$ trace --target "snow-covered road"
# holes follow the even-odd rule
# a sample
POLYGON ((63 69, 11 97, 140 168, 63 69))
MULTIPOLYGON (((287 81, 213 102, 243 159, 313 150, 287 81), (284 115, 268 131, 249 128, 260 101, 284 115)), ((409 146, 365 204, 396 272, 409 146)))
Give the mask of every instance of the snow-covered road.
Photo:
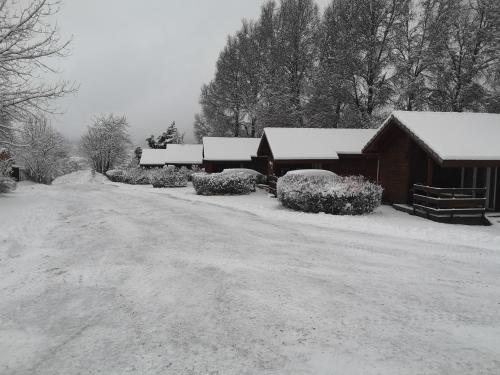
POLYGON ((0 197, 0 374, 385 374, 499 374, 500 370, 500 251, 479 247, 447 245, 268 219, 246 212, 199 202, 190 202, 163 194, 124 188, 108 183, 74 183, 70 180, 51 187, 25 185, 15 193, 0 197))

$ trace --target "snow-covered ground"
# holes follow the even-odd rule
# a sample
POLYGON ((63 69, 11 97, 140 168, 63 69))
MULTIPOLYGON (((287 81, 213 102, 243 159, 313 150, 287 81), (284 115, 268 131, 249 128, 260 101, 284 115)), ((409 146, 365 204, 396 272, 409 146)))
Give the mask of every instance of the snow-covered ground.
POLYGON ((338 217, 295 213, 282 208, 262 191, 245 197, 197 197, 190 188, 169 190, 113 184, 98 175, 93 179, 87 171, 60 178, 52 187, 22 183, 17 192, 0 197, 0 374, 406 374, 498 374, 500 370, 500 231, 494 228, 455 226, 434 223, 384 208, 366 217, 338 217))

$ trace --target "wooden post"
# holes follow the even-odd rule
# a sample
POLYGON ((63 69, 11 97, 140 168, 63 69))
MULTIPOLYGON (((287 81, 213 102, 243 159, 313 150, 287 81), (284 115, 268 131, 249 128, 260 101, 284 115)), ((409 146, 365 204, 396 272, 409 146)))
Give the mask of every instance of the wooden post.
POLYGON ((376 172, 377 174, 376 179, 378 185, 380 182, 380 158, 381 157, 377 156, 377 172, 376 172))
POLYGON ((431 158, 429 156, 427 159, 427 184, 428 186, 432 186, 433 174, 433 162, 431 158))

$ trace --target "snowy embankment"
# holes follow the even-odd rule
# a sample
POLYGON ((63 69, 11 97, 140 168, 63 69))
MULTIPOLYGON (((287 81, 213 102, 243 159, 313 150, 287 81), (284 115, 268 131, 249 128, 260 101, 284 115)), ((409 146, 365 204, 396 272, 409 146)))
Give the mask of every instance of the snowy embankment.
POLYGON ((329 228, 333 230, 351 231, 377 235, 383 235, 411 239, 418 241, 443 243, 449 245, 462 245, 476 247, 482 247, 495 250, 500 250, 500 232, 499 227, 491 227, 456 225, 438 223, 397 211, 389 206, 382 206, 372 214, 359 216, 337 216, 325 214, 304 213, 293 211, 283 207, 277 200, 261 189, 249 195, 237 196, 198 196, 191 185, 186 188, 170 189, 154 189, 150 186, 134 186, 112 183, 121 188, 149 194, 165 195, 194 202, 200 202, 243 211, 254 214, 278 223, 282 221, 329 228))

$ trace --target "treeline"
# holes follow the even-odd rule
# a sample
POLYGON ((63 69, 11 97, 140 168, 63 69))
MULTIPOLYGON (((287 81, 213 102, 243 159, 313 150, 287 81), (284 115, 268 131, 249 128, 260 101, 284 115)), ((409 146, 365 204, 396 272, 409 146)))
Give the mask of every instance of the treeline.
POLYGON ((195 136, 199 139, 205 135, 224 136, 258 136, 264 127, 290 126, 295 127, 375 127, 392 109, 451 111, 479 111, 500 112, 500 0, 333 0, 321 16, 317 4, 312 0, 282 0, 278 3, 270 0, 263 6, 259 20, 244 20, 241 29, 229 38, 217 62, 215 78, 209 83, 203 86, 200 99, 201 113, 195 115, 195 136))

